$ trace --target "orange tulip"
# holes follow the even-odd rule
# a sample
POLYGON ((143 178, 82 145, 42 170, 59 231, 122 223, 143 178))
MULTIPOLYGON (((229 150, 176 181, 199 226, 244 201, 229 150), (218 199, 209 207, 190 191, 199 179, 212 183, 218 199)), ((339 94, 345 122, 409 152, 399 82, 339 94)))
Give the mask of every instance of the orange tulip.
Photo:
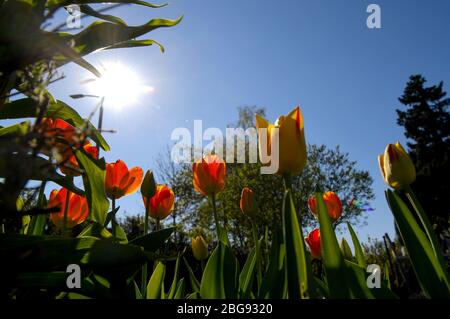
POLYGON ((217 194, 219 192, 223 189, 225 185, 226 173, 226 166, 225 162, 216 155, 207 155, 201 162, 197 162, 193 164, 193 182, 195 190, 198 192, 208 196, 217 194))
POLYGON ((258 205, 254 196, 254 193, 250 188, 246 187, 242 190, 240 202, 240 207, 243 213, 249 216, 255 216, 258 212, 258 205))
MULTIPOLYGON (((327 208, 328 214, 332 221, 336 221, 342 214, 342 204, 338 196, 338 195, 333 192, 329 191, 330 192, 325 192, 323 195, 323 199, 325 203, 327 208)), ((318 215, 317 210, 316 197, 314 196, 310 196, 308 200, 308 206, 310 210, 316 218, 318 215)))
MULTIPOLYGON (((86 198, 72 192, 69 192, 69 200, 67 212, 66 227, 71 228, 85 221, 89 214, 88 204, 86 198)), ((59 189, 61 190, 53 190, 50 194, 50 198, 48 204, 48 208, 58 207, 60 211, 50 214, 50 218, 55 225, 59 228, 63 228, 64 218, 64 212, 66 205, 67 194, 68 190, 64 188, 59 189)))
MULTIPOLYGON (((174 194, 172 190, 168 186, 164 185, 158 185, 154 196, 150 198, 149 209, 149 214, 152 218, 161 220, 166 218, 172 211, 174 207, 174 194)), ((147 202, 147 198, 143 196, 144 204, 146 208, 147 202)))
POLYGON ((306 241, 310 249, 312 257, 318 259, 320 259, 322 255, 321 250, 320 234, 320 230, 319 229, 315 229, 309 233, 307 237, 305 237, 305 241, 306 241))
POLYGON ((143 174, 143 170, 139 167, 134 167, 129 170, 126 165, 122 160, 118 160, 114 163, 110 163, 106 165, 105 190, 108 197, 112 199, 117 199, 125 195, 131 194, 137 191, 142 181, 143 174))
MULTIPOLYGON (((66 175, 77 176, 81 175, 80 174, 78 170, 79 166, 76 158, 72 151, 70 151, 69 156, 69 157, 65 162, 64 160, 64 165, 60 167, 62 173, 66 175)), ((84 151, 91 156, 96 159, 98 158, 98 148, 87 142, 83 147, 84 151)))

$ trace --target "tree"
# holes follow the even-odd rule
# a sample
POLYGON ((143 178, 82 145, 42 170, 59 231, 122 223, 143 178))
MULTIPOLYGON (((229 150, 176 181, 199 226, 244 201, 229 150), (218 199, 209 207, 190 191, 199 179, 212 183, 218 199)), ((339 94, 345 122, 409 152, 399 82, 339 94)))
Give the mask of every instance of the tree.
MULTIPOLYGON (((331 190, 336 192, 341 198, 344 208, 344 213, 334 226, 347 221, 357 225, 364 222, 364 207, 348 203, 355 202, 366 203, 375 197, 371 188, 372 180, 368 172, 356 169, 356 162, 350 160, 348 153, 342 152, 338 146, 332 149, 322 145, 308 145, 308 164, 302 174, 294 178, 293 185, 295 191, 294 198, 303 226, 309 228, 315 226, 316 222, 312 214, 308 212, 307 198, 315 192, 331 190)), ((282 178, 275 175, 260 175, 260 163, 227 163, 227 180, 225 189, 217 196, 220 217, 227 227, 235 246, 244 251, 253 245, 250 220, 241 211, 239 205, 242 187, 251 187, 259 201, 259 215, 255 218, 259 234, 265 234, 266 228, 269 234, 280 226, 282 220, 280 207, 282 206, 283 193, 282 178)), ((172 186, 176 195, 177 204, 176 211, 177 225, 184 233, 201 232, 210 238, 214 238, 212 214, 210 206, 206 199, 195 192, 192 185, 192 166, 188 164, 175 165, 170 158, 170 151, 158 159, 160 179, 172 186)), ((235 126, 245 128, 254 127, 254 113, 264 114, 264 108, 243 107, 239 109, 239 118, 235 126)))
POLYGON ((436 225, 437 231, 440 233, 449 227, 449 211, 447 203, 447 199, 450 193, 450 185, 448 178, 450 171, 449 153, 450 149, 450 116, 448 109, 450 98, 446 98, 446 93, 443 89, 443 82, 427 87, 425 86, 426 80, 422 75, 412 75, 407 83, 403 93, 399 100, 406 108, 406 110, 397 109, 398 118, 397 123, 405 128, 405 135, 408 140, 409 153, 416 167, 417 177, 412 186, 424 207, 432 222, 436 225))

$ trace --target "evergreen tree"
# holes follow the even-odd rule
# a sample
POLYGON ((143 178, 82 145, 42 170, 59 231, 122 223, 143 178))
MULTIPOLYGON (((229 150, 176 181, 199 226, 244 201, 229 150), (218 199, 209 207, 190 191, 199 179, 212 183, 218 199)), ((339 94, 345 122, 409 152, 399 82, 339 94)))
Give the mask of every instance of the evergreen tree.
POLYGON ((416 167, 418 177, 412 186, 429 217, 436 226, 439 233, 448 228, 449 220, 448 196, 450 195, 450 185, 449 181, 450 171, 449 153, 450 147, 450 116, 448 109, 450 98, 446 98, 446 93, 443 89, 443 81, 436 85, 425 87, 426 79, 421 75, 412 75, 409 80, 399 101, 406 106, 405 110, 397 109, 398 118, 397 123, 405 128, 405 135, 408 139, 408 146, 410 155, 416 167))

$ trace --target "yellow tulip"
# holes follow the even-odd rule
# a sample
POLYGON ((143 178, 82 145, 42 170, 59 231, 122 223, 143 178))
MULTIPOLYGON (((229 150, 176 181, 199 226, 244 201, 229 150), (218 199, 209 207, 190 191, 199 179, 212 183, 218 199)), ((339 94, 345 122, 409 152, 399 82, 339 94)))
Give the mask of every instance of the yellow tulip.
MULTIPOLYGON (((256 115, 256 121, 258 132, 262 129, 267 129, 267 145, 264 145, 266 141, 261 140, 261 133, 258 137, 260 156, 261 159, 265 158, 266 154, 262 151, 267 149, 267 154, 271 159, 270 166, 279 166, 275 172, 280 175, 288 173, 294 175, 299 174, 304 168, 307 161, 307 157, 303 118, 299 107, 297 107, 286 116, 280 116, 273 125, 259 115, 256 115), (278 163, 271 162, 276 159, 276 155, 272 153, 277 151, 273 143, 277 142, 278 138, 278 163)), ((267 165, 270 163, 265 163, 262 159, 263 164, 267 165)))
POLYGON ((410 185, 416 179, 416 170, 409 156, 400 143, 398 142, 395 144, 388 144, 385 150, 384 154, 379 155, 378 158, 379 165, 383 178, 388 185, 396 189, 402 189, 410 185))
POLYGON ((208 256, 208 246, 203 237, 201 236, 196 236, 196 237, 192 239, 192 251, 195 258, 200 261, 206 259, 208 256))

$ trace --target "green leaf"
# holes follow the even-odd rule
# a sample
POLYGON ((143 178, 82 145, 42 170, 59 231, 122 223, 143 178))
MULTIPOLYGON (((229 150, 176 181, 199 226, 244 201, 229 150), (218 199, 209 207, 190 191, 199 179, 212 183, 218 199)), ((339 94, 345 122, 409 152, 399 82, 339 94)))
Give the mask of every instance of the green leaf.
POLYGON ((85 192, 89 207, 90 219, 97 222, 102 225, 104 224, 109 207, 109 202, 106 196, 104 187, 105 183, 105 163, 104 159, 94 159, 90 156, 86 155, 83 150, 75 150, 74 153, 81 168, 87 173, 83 175, 83 181, 85 192))
POLYGON ((184 278, 181 278, 177 285, 175 294, 173 298, 174 299, 180 299, 184 298, 185 292, 185 282, 184 278))
POLYGON ((184 262, 189 274, 190 281, 192 289, 195 292, 199 292, 200 290, 200 284, 196 277, 192 269, 185 258, 183 257, 184 262))
POLYGON ((180 256, 178 256, 175 267, 174 276, 171 287, 168 294, 168 299, 173 299, 175 294, 178 287, 177 285, 178 285, 179 267, 180 256))
MULTIPOLYGON (((101 135, 89 121, 85 120, 72 108, 63 102, 58 100, 52 100, 45 116, 55 118, 59 118, 80 129, 88 131, 89 135, 95 142, 99 144, 102 149, 109 152, 109 146, 101 135)), ((0 108, 0 119, 10 119, 29 118, 33 118, 37 116, 37 105, 36 101, 30 98, 24 98, 15 100, 5 104, 0 108)))
POLYGON ((142 298, 143 300, 143 297, 137 284, 135 280, 132 281, 132 282, 135 294, 135 299, 141 300, 142 298))
POLYGON ((52 181, 69 190, 80 195, 84 195, 84 192, 75 186, 71 177, 65 176, 57 173, 53 163, 49 160, 39 156, 34 156, 31 154, 11 154, 11 155, 0 158, 0 177, 5 177, 10 171, 10 165, 20 165, 21 173, 26 174, 26 178, 30 180, 47 181, 52 181))
POLYGON ((238 281, 239 265, 237 260, 230 248, 226 244, 219 240, 218 246, 214 250, 209 258, 202 277, 200 288, 200 294, 203 299, 222 299, 237 298, 238 292, 238 281))
POLYGON ((285 298, 286 285, 285 274, 285 247, 283 243, 279 240, 282 236, 280 230, 273 237, 268 267, 267 271, 263 279, 260 290, 259 294, 259 298, 268 299, 278 299, 285 298))
POLYGON ((78 7, 80 7, 80 11, 85 14, 94 17, 107 21, 119 24, 126 25, 126 23, 121 19, 115 16, 103 14, 93 9, 93 8, 86 4, 82 4, 78 7))
POLYGON ((324 202, 322 193, 316 193, 316 199, 318 211, 318 216, 320 227, 320 237, 321 243, 323 264, 325 268, 327 281, 330 295, 330 298, 349 298, 349 292, 347 288, 348 284, 346 276, 346 268, 343 256, 342 256, 340 248, 327 211, 327 208, 324 202))
POLYGON ((87 237, 85 236, 95 237, 101 239, 112 239, 112 234, 102 225, 96 222, 91 221, 89 225, 84 228, 77 237, 87 237))
POLYGON ((256 247, 252 249, 252 250, 248 256, 243 268, 239 277, 239 281, 240 291, 243 299, 244 298, 248 298, 250 289, 252 288, 253 281, 255 273, 256 266, 257 260, 257 249, 256 247))
MULTIPOLYGON (((161 8, 167 5, 168 4, 154 4, 147 2, 139 0, 109 0, 106 2, 111 3, 120 3, 135 4, 144 6, 152 8, 161 8)), ((46 3, 46 7, 50 9, 66 6, 74 2, 70 0, 48 0, 46 3)), ((90 4, 103 3, 106 1, 102 0, 79 0, 75 2, 78 4, 90 4)))
POLYGON ((160 48, 160 49, 163 54, 165 50, 164 46, 160 43, 154 40, 146 39, 148 40, 129 40, 118 43, 105 48, 105 50, 123 48, 130 48, 147 46, 156 45, 160 48))
POLYGON ((295 299, 302 298, 309 298, 309 286, 312 279, 312 274, 309 261, 305 252, 305 246, 300 224, 298 220, 297 215, 290 191, 286 191, 284 197, 283 208, 286 253, 286 260, 287 274, 289 297, 295 299))
POLYGON ((350 223, 347 223, 348 229, 351 235, 352 241, 354 247, 355 253, 355 257, 357 261, 358 265, 359 265, 364 268, 366 267, 365 257, 360 243, 359 240, 350 223))
POLYGON ((10 126, 0 128, 0 137, 13 136, 23 136, 27 133, 30 126, 30 122, 26 121, 20 123, 14 124, 10 126))
POLYGON ((45 214, 40 214, 32 217, 32 218, 29 229, 28 228, 27 234, 34 235, 42 235, 44 230, 45 225, 47 221, 48 216, 45 214))
POLYGON ((345 260, 348 282, 347 284, 349 288, 351 294, 351 298, 362 299, 397 299, 398 297, 382 282, 380 288, 368 288, 367 284, 367 280, 368 274, 364 268, 352 262, 345 260))
POLYGON ((164 284, 165 270, 165 266, 163 263, 159 262, 156 267, 153 273, 147 286, 147 299, 161 299, 161 298, 164 293, 164 284))
POLYGON ((447 272, 442 267, 434 253, 428 238, 418 225, 414 217, 402 199, 393 191, 387 189, 386 196, 388 203, 396 221, 400 235, 405 245, 417 278, 424 293, 431 298, 450 298, 450 286, 447 272))
POLYGON ((129 243, 134 245, 143 247, 146 251, 153 252, 162 247, 164 243, 165 243, 174 231, 174 227, 168 227, 170 228, 165 228, 134 239, 129 243))
POLYGON ((116 244, 109 240, 100 240, 93 237, 71 238, 44 236, 34 236, 11 234, 0 234, 0 256, 5 273, 0 275, 2 282, 10 281, 15 278, 15 275, 24 272, 49 271, 65 271, 68 264, 78 264, 82 269, 87 271, 91 270, 98 274, 107 278, 128 278, 136 272, 149 257, 143 252, 141 248, 133 245, 128 245, 116 244))
POLYGON ((100 49, 104 49, 117 44, 134 39, 158 28, 165 27, 171 27, 176 25, 183 19, 180 16, 177 20, 161 19, 153 19, 145 24, 138 26, 129 26, 100 21, 95 22, 80 32, 74 35, 60 33, 60 36, 67 41, 74 40, 74 47, 81 56, 85 55, 100 49))

